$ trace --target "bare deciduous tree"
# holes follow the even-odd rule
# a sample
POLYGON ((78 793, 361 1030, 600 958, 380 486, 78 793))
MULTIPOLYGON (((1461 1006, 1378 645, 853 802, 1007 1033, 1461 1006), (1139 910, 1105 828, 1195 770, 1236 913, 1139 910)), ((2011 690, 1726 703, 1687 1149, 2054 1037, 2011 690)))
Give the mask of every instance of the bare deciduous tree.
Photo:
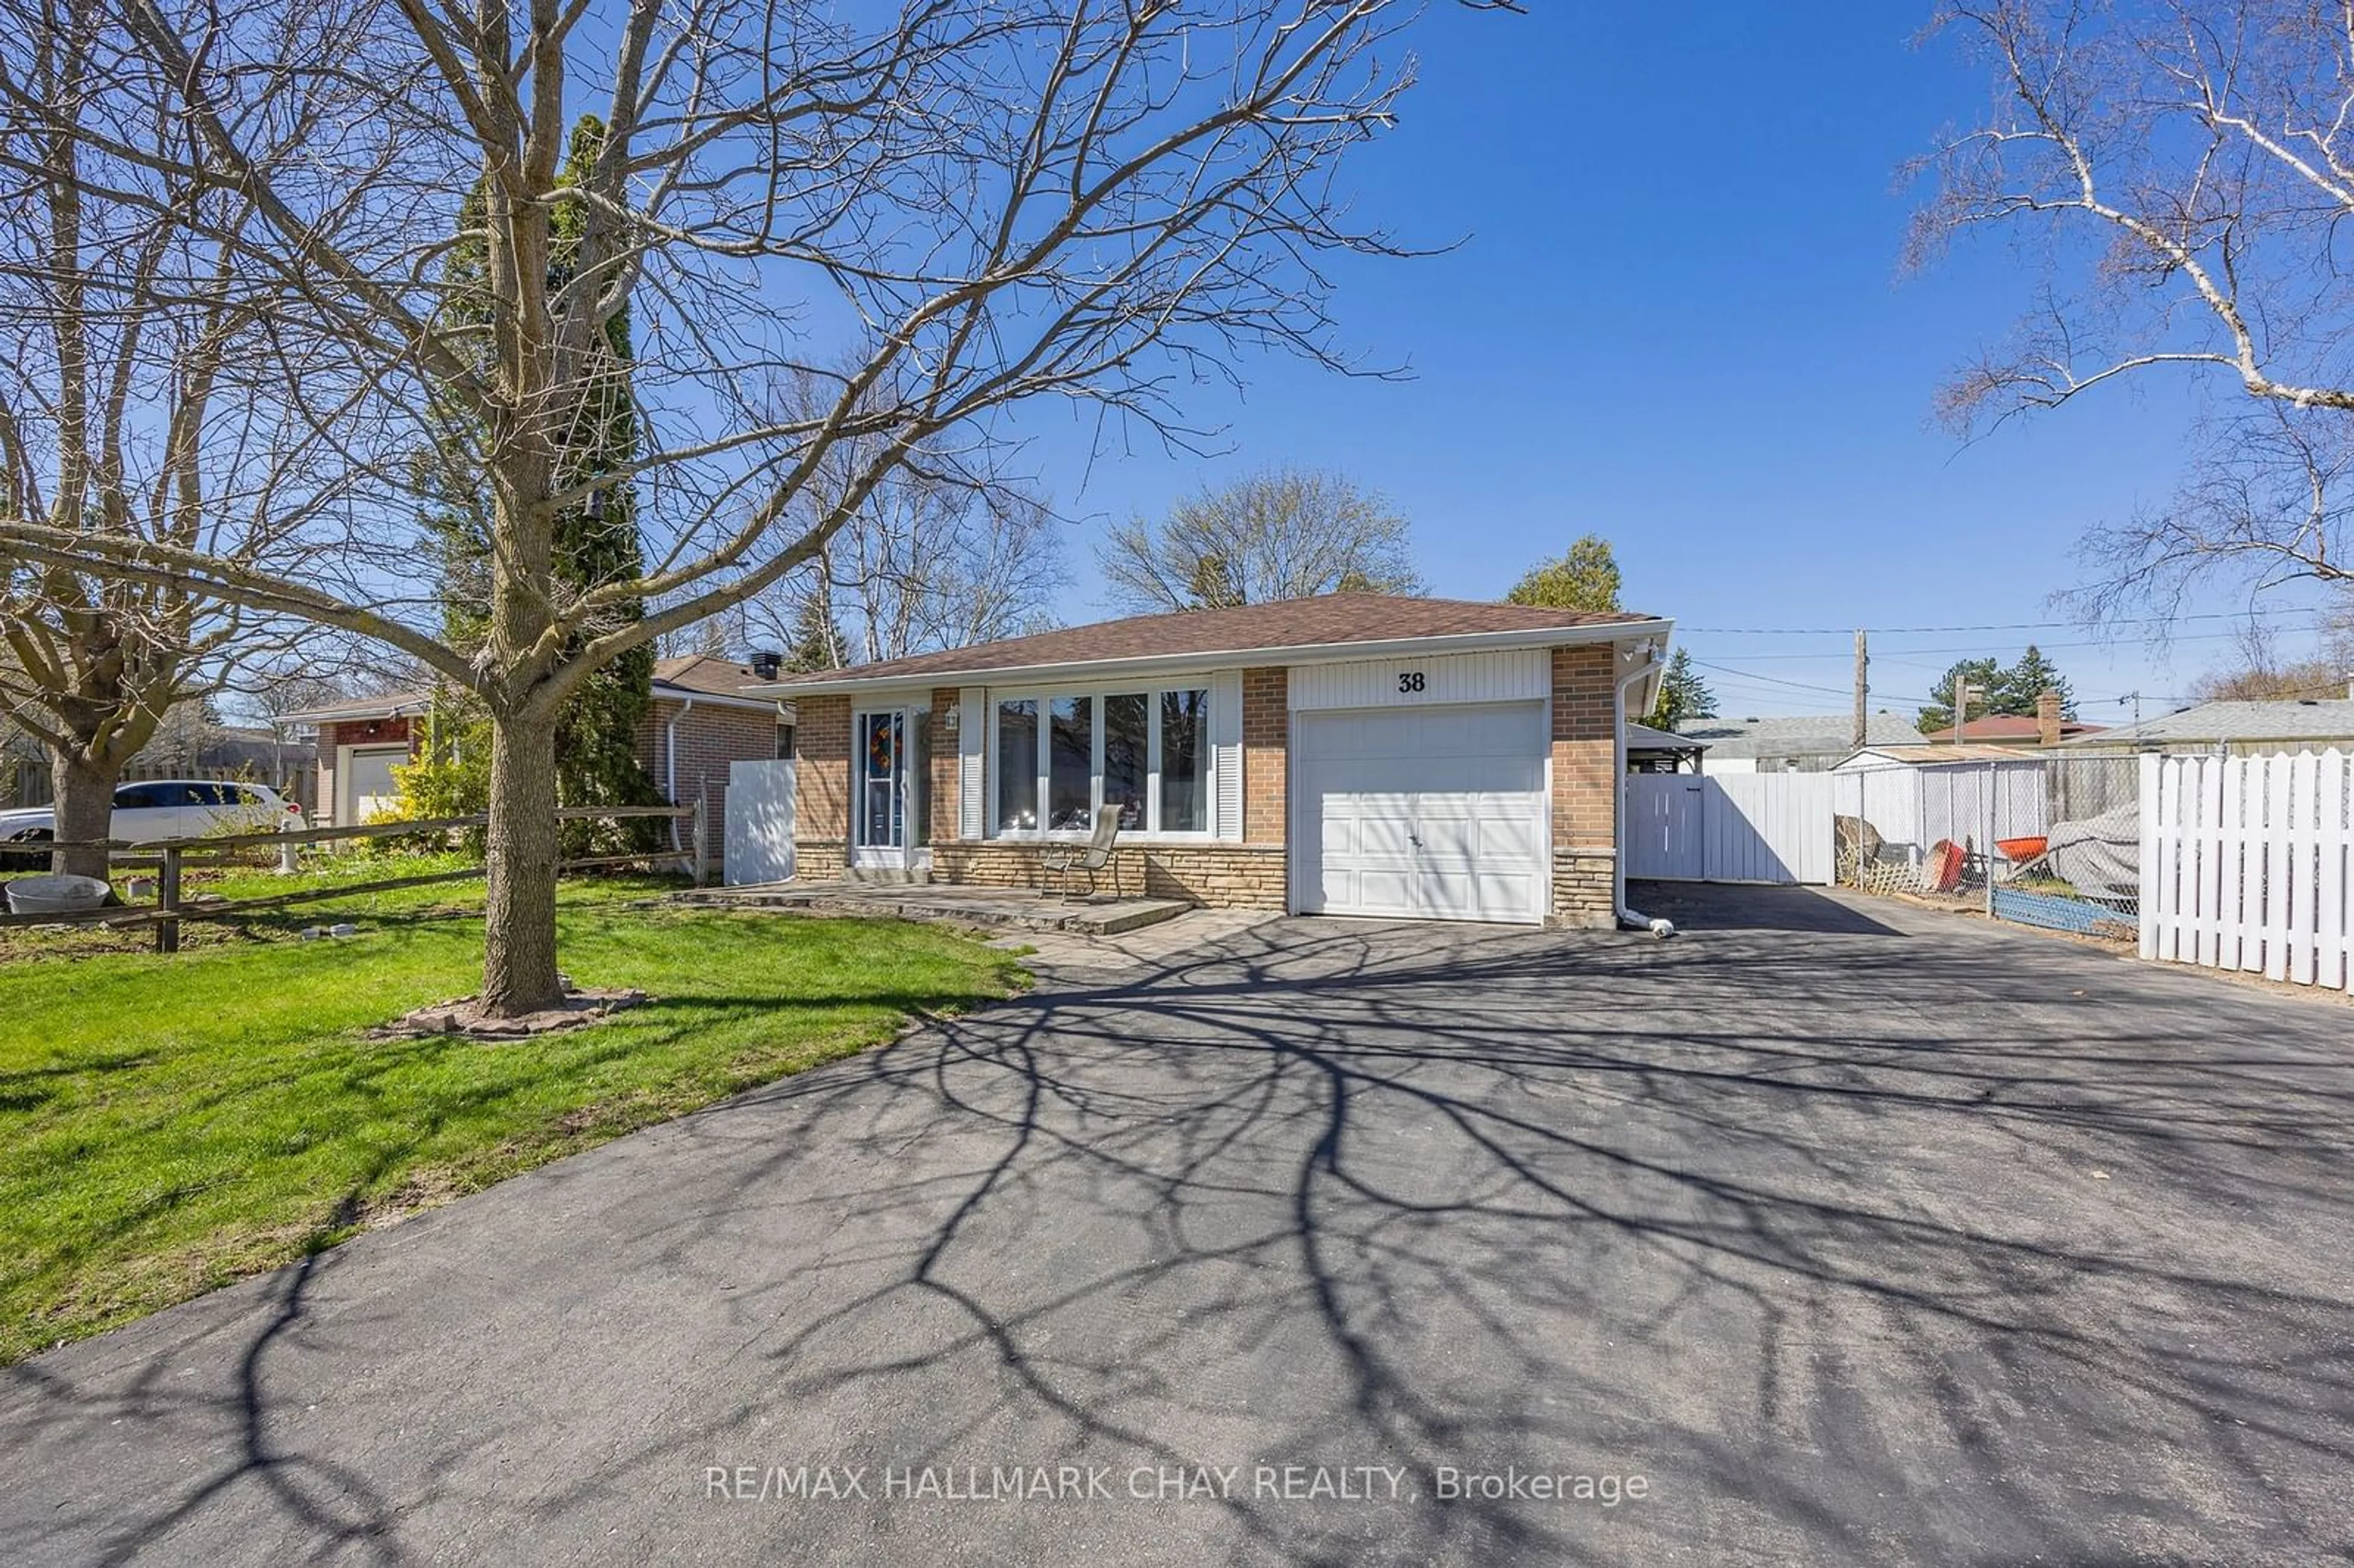
POLYGON ((2084 597, 2095 612, 2129 599, 2171 602, 2190 582, 2223 572, 2263 586, 2296 578, 2349 581, 2341 485, 2354 446, 2354 366, 2348 359, 2354 301, 2337 248, 2354 205, 2354 0, 1959 0, 1945 6, 1937 26, 1988 66, 1997 90, 1986 121, 1953 137, 1932 162, 1942 189, 1916 228, 1916 260, 1958 235, 1991 228, 2010 234, 2047 275, 2040 304, 2006 345, 1970 366, 1946 392, 1945 410, 1966 428, 2062 405, 2106 385, 2170 371, 2208 374, 2232 410, 2207 420, 2191 480, 2174 503, 2090 536, 2084 553, 2096 580, 2084 597))
POLYGON ((2232 662, 2211 670, 2190 682, 2190 694, 2197 702, 2346 698, 2354 674, 2354 593, 2346 593, 2324 615, 2314 651, 2301 657, 2284 654, 2277 630, 2264 620, 2252 620, 2241 629, 2232 662))
POLYGON ((908 468, 885 480, 821 551, 816 564, 745 603, 741 633, 746 643, 778 648, 793 645, 815 624, 832 625, 842 636, 841 662, 873 662, 1015 636, 1052 626, 1054 601, 1068 577, 1061 557, 1059 525, 1047 503, 1025 487, 1002 481, 986 482, 908 468))
MULTIPOLYGON (((262 366, 281 362, 295 338, 273 341, 268 298, 239 275, 236 258, 251 204, 185 162, 193 149, 183 127, 154 112, 155 82, 99 80, 86 51, 97 26, 87 6, 52 0, 0 52, 8 99, 48 106, 37 123, 9 112, 0 125, 11 151, 0 164, 0 308, 13 330, 0 355, 0 531, 44 533, 87 547, 0 559, 0 716, 43 744, 50 759, 55 837, 69 843, 108 837, 115 781, 177 710, 197 711, 282 630, 270 616, 207 593, 187 575, 131 577, 111 569, 107 551, 156 546, 249 563, 321 506, 333 488, 319 482, 323 444, 307 421, 289 420, 262 366)), ((109 856, 101 846, 58 850, 57 869, 103 877, 109 856)))
MULTIPOLYGON (((481 695, 494 722, 483 1011, 510 1015, 556 1002, 554 715, 569 691, 616 653, 731 609, 807 564, 911 454, 985 435, 992 410, 1048 397, 1175 429, 1180 389, 1246 350, 1288 349, 1337 367, 1319 251, 1394 252, 1382 234, 1348 226, 1333 185, 1337 160, 1387 125, 1412 64, 1394 52, 1415 8, 1405 0, 1161 0, 1111 8, 1050 0, 920 0, 851 12, 765 0, 642 0, 611 15, 557 0, 464 6, 442 0, 94 0, 105 20, 86 53, 93 94, 163 91, 181 143, 153 155, 172 175, 250 202, 256 223, 235 237, 239 267, 277 290, 279 315, 338 347, 352 402, 326 424, 376 494, 308 531, 300 569, 228 558, 204 546, 25 524, 5 544, 16 559, 167 583, 374 637, 481 695), (466 658, 415 609, 419 454, 452 426, 473 433, 492 546, 489 636, 466 658), (628 302, 641 323, 631 388, 645 427, 641 453, 621 471, 567 473, 564 438, 596 388, 602 326, 628 302), (550 568, 551 520, 619 482, 634 483, 649 569, 635 579, 569 590, 550 568), (568 131, 584 110, 606 127, 588 177, 559 186, 568 131), (445 268, 463 193, 480 189, 478 267, 445 268), (841 447, 858 450, 851 482, 814 517, 803 494, 841 447), (582 215, 555 269, 550 214, 569 203, 582 215), (812 380, 829 392, 814 412, 794 392, 812 380), (292 149, 273 141, 284 125, 312 128, 292 149)), ((12 69, 0 81, 0 167, 28 161, 16 129, 112 147, 111 132, 70 125, 12 69)), ((57 24, 38 0, 0 0, 10 31, 35 37, 57 24)))
POLYGON ((1113 600, 1123 607, 1142 611, 1185 610, 1310 596, 1348 588, 1400 593, 1416 592, 1422 585, 1411 561, 1408 524, 1383 498, 1334 473, 1288 469, 1264 471, 1182 501, 1159 524, 1139 517, 1113 530, 1097 553, 1113 600))

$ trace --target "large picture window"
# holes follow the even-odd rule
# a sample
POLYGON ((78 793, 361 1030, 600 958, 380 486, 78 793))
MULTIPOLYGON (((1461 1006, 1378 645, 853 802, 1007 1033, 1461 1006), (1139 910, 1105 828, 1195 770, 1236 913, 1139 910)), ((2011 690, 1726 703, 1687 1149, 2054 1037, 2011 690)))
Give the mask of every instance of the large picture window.
POLYGON ((1089 697, 1055 697, 1051 701, 1048 770, 1048 828, 1056 832, 1085 832, 1092 829, 1095 770, 1093 744, 1095 699, 1089 697))
POLYGON ((1209 737, 1207 732, 1208 692, 1201 688, 1161 693, 1160 715, 1159 819, 1165 832, 1206 832, 1209 826, 1209 737))
POLYGON ((1151 712, 1149 694, 1119 694, 1102 697, 1104 736, 1102 779, 1102 810, 1118 812, 1122 831, 1142 831, 1148 821, 1151 768, 1151 712))
POLYGON ((1040 769, 1034 765, 1039 747, 1038 705, 1034 698, 1001 702, 997 706, 997 750, 1003 763, 997 775, 998 826, 999 832, 1034 832, 1039 825, 1037 811, 1040 769))
POLYGON ((1097 694, 1047 692, 994 701, 993 758, 997 834, 1082 836, 1092 832, 1101 811, 1115 812, 1123 832, 1204 835, 1210 831, 1212 749, 1208 727, 1210 694, 1206 687, 1185 688, 1097 694))

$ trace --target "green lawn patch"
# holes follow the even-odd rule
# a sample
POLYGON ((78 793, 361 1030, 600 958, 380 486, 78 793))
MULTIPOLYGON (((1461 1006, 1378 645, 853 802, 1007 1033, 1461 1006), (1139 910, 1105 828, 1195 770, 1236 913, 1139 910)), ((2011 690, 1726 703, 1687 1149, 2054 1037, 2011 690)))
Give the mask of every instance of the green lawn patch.
POLYGON ((890 922, 806 919, 646 906, 643 883, 568 885, 561 911, 563 964, 582 985, 641 987, 652 1003, 588 1028, 521 1043, 366 1040, 365 1031, 417 1007, 478 989, 480 885, 463 883, 305 907, 286 925, 355 921, 360 938, 309 943, 270 930, 170 958, 126 953, 0 963, 0 1365, 339 1242, 356 1230, 888 1038, 912 1012, 954 1011, 1007 994, 1023 978, 1013 958, 940 928, 890 922))

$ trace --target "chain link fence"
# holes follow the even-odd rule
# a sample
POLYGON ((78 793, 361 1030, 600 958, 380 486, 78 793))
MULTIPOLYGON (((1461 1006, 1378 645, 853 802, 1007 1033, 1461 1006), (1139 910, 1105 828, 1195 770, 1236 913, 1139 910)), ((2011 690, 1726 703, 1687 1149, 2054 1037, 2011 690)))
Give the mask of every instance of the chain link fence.
POLYGON ((1866 754, 1835 771, 1833 797, 1840 885, 1982 911, 1993 917, 2110 939, 2132 940, 2138 931, 2140 759, 2131 755, 2048 756, 1965 747, 1972 755, 1897 760, 1866 754))

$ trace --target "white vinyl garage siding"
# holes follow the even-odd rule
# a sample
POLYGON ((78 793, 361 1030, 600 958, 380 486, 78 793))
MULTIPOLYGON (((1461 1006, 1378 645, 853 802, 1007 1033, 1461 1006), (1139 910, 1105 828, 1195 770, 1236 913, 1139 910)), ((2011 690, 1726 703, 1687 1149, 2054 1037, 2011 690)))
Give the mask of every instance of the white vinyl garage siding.
POLYGON ((1551 863, 1547 767, 1549 664, 1540 652, 1427 660, 1394 665, 1340 665, 1295 669, 1291 873, 1294 906, 1300 913, 1541 923, 1550 908, 1551 863), (1319 707, 1321 703, 1376 703, 1379 706, 1319 707))

